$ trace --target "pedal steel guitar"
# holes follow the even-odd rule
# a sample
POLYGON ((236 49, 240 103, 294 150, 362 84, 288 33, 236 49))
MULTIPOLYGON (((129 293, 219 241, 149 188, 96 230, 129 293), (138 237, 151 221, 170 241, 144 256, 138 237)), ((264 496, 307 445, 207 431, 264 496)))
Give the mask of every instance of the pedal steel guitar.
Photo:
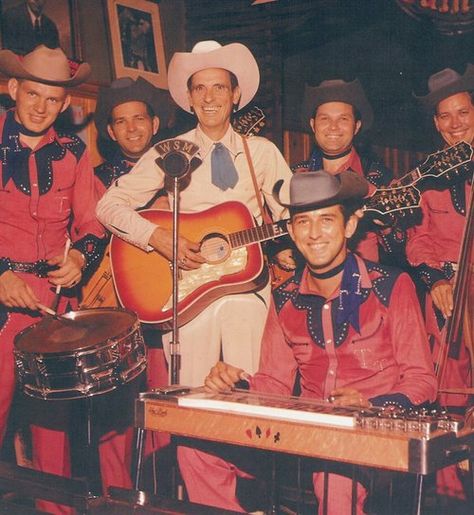
POLYGON ((474 455, 474 428, 471 422, 456 419, 441 412, 433 412, 425 410, 404 412, 381 408, 338 407, 329 403, 295 397, 285 397, 238 390, 228 393, 212 394, 200 389, 171 387, 143 394, 136 401, 136 426, 145 430, 162 431, 181 436, 262 449, 381 469, 425 475, 447 466, 467 459, 471 460, 474 455))

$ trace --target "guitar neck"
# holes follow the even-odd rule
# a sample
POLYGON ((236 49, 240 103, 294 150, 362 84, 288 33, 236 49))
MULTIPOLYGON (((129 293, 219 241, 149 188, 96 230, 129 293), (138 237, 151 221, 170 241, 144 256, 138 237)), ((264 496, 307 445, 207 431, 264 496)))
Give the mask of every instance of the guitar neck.
POLYGON ((282 220, 277 222, 260 226, 256 226, 251 228, 229 234, 228 237, 231 247, 235 249, 254 243, 262 242, 288 234, 287 225, 287 220, 282 220))
POLYGON ((422 179, 428 177, 435 178, 443 176, 456 175, 463 173, 466 167, 468 167, 473 155, 473 150, 471 146, 465 142, 459 142, 459 143, 441 151, 430 154, 422 163, 399 179, 392 182, 391 187, 395 187, 412 186, 422 179))
MULTIPOLYGON (((418 207, 420 203, 420 189, 414 186, 424 177, 433 177, 446 176, 450 173, 454 174, 459 173, 470 164, 473 154, 473 148, 463 141, 447 149, 429 155, 425 161, 386 188, 377 189, 373 195, 364 201, 363 210, 384 214, 395 212, 402 212, 418 207)), ((239 248, 254 243, 261 242, 282 236, 288 233, 286 219, 278 222, 254 227, 229 234, 228 239, 232 248, 239 248)))

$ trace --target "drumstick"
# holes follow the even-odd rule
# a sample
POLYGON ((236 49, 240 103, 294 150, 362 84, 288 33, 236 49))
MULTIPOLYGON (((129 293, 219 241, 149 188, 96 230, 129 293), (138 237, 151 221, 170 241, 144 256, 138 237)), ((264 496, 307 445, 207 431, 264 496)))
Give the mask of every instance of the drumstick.
MULTIPOLYGON (((69 237, 67 237, 64 250, 63 260, 61 264, 62 265, 64 265, 66 263, 71 244, 71 241, 69 237)), ((55 293, 57 294, 58 296, 61 290, 61 285, 57 285, 55 293)))
POLYGON ((37 306, 38 309, 52 316, 57 316, 56 311, 40 303, 38 303, 37 306))
POLYGON ((80 327, 84 327, 84 324, 71 318, 69 318, 63 315, 58 315, 56 311, 38 302, 37 308, 42 311, 43 311, 62 323, 70 326, 74 326, 75 328, 80 327))

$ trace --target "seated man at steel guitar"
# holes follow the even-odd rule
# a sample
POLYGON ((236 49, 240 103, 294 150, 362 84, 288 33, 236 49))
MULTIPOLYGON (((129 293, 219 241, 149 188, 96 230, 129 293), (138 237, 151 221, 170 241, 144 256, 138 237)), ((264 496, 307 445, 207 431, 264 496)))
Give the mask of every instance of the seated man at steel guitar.
MULTIPOLYGON (((230 390, 238 381, 247 380, 251 390, 287 395, 292 393, 297 371, 300 376, 301 396, 330 401, 335 404, 365 407, 392 405, 407 408, 434 401, 437 387, 430 356, 427 338, 414 287, 408 275, 396 269, 367 261, 347 251, 347 242, 357 228, 358 219, 354 212, 367 192, 367 180, 349 171, 334 176, 324 171, 316 171, 292 176, 289 188, 289 202, 285 203, 280 200, 281 183, 276 185, 274 195, 279 202, 290 209, 289 234, 306 260, 305 268, 273 291, 273 297, 264 333, 259 371, 252 376, 242 369, 219 361, 205 379, 205 385, 212 391, 230 390)), ((237 477, 249 477, 245 470, 219 457, 194 448, 178 447, 179 464, 191 501, 239 511, 244 510, 236 495, 237 477)), ((337 463, 330 468, 328 493, 328 514, 351 514, 351 479, 344 476, 345 464, 337 463)), ((313 472, 314 491, 318 500, 322 500, 324 489, 324 474, 318 469, 313 472)), ((363 513, 363 506, 367 493, 363 484, 357 483, 357 513, 363 513)))

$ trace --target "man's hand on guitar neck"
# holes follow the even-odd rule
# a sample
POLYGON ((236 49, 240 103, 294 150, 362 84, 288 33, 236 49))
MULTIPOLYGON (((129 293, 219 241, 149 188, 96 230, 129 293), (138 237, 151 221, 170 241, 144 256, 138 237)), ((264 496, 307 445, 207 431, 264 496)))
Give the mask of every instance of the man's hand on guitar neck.
MULTIPOLYGON (((199 252, 199 244, 191 242, 191 241, 183 237, 178 237, 178 261, 179 267, 185 270, 190 270, 199 268, 205 261, 199 252)), ((170 230, 161 227, 157 227, 152 234, 149 241, 149 244, 171 262, 172 259, 172 251, 173 247, 172 243, 172 234, 170 230)))
POLYGON ((293 249, 285 249, 275 254, 274 259, 278 266, 279 266, 285 271, 291 271, 295 270, 296 266, 296 262, 293 256, 293 249))
POLYGON ((240 381, 244 381, 248 380, 250 376, 243 369, 233 366, 219 360, 216 365, 212 367, 208 375, 205 379, 204 384, 207 389, 214 392, 225 391, 229 391, 240 381))

